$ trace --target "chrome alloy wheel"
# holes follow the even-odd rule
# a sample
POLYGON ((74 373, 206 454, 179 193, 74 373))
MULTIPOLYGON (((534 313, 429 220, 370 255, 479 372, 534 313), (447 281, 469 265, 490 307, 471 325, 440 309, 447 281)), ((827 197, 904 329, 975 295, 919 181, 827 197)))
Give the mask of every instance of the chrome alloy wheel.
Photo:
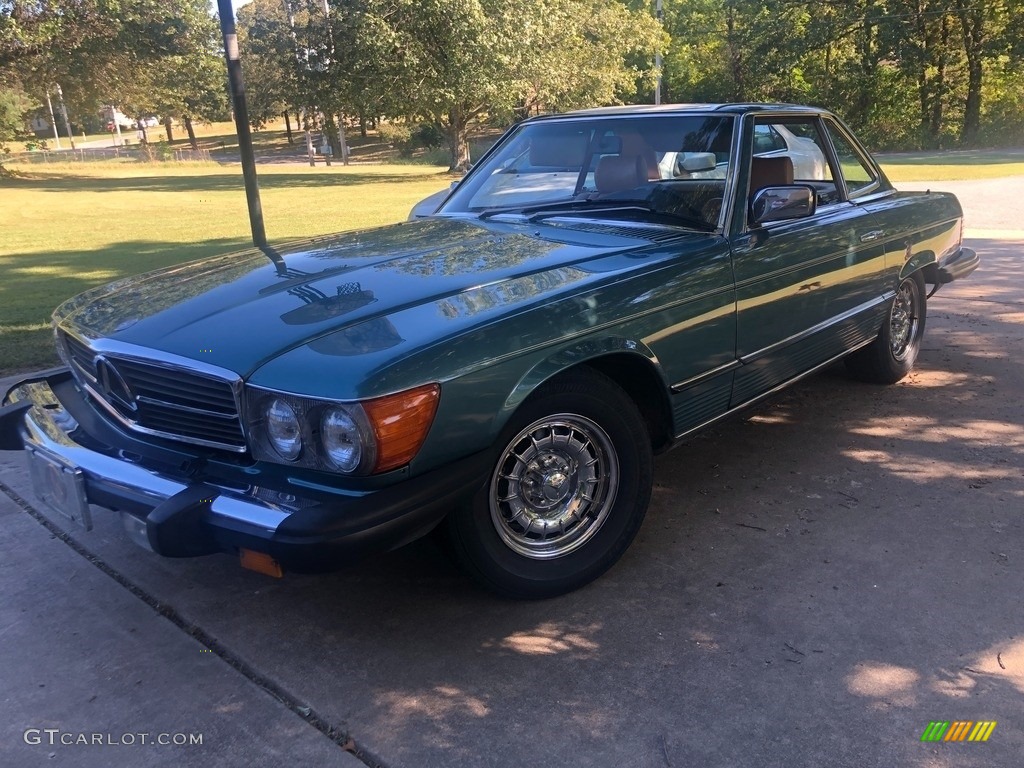
POLYGON ((497 464, 490 486, 489 503, 492 521, 502 541, 515 552, 530 559, 547 560, 564 556, 576 550, 594 537, 605 522, 614 504, 619 486, 619 462, 608 434, 594 421, 579 415, 563 413, 547 416, 526 427, 509 443, 497 464))
POLYGON ((917 333, 919 321, 916 309, 916 305, 918 286, 913 280, 907 279, 900 286, 892 306, 890 314, 890 347, 894 358, 898 361, 902 361, 907 357, 917 333))

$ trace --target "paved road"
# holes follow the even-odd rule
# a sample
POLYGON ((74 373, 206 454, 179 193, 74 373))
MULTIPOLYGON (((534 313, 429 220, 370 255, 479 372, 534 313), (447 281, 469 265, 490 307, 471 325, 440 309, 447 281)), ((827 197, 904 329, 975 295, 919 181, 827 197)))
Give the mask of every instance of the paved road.
POLYGON ((928 333, 918 371, 894 388, 869 387, 849 381, 838 367, 800 384, 744 420, 724 424, 657 461, 654 500, 642 533, 622 562, 596 584, 562 599, 526 604, 494 600, 462 579, 427 542, 340 574, 272 580, 241 570, 226 555, 190 561, 160 560, 126 542, 112 520, 62 542, 38 522, 51 516, 16 505, 11 496, 32 501, 18 454, 0 454, 0 569, 0 637, 5 638, 0 765, 271 765, 518 766, 902 766, 918 768, 1014 766, 1024 752, 1024 411, 1024 279, 1020 271, 1022 178, 991 184, 942 184, 965 195, 971 239, 985 263, 968 282, 940 291, 929 304, 928 333), (34 727, 93 733, 203 733, 201 747, 25 745, 23 731, 34 727), (931 720, 994 720, 999 723, 986 744, 921 743, 920 735, 931 720))

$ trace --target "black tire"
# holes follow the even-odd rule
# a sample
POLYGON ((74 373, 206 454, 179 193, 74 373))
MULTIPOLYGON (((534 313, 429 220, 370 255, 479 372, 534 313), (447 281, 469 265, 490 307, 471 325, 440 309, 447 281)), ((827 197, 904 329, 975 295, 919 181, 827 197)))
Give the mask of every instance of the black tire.
POLYGON ((633 400, 610 379, 592 369, 580 368, 560 376, 541 387, 520 407, 495 443, 493 462, 486 483, 467 504, 451 513, 445 523, 456 560, 473 579, 494 593, 517 599, 541 599, 567 593, 596 579, 621 557, 639 530, 649 504, 652 486, 652 450, 646 426, 633 400))
POLYGON ((916 272, 902 280, 878 335, 872 343, 845 358, 847 369, 855 378, 872 383, 893 384, 904 378, 913 368, 919 353, 926 322, 926 306, 925 285, 921 272, 916 272))

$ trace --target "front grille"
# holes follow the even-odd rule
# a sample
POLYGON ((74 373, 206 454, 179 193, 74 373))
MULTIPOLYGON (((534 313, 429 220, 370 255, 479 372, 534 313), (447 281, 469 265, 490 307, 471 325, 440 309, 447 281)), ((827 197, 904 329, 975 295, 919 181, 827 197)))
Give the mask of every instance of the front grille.
POLYGON ((240 452, 245 450, 246 445, 233 383, 217 376, 188 369, 183 365, 141 359, 112 350, 96 351, 77 338, 62 331, 58 334, 74 371, 103 405, 131 429, 156 436, 240 452))
POLYGON ((68 334, 61 332, 60 337, 62 343, 67 353, 69 361, 77 367, 91 379, 95 380, 95 370, 93 362, 95 354, 84 344, 76 338, 68 334))

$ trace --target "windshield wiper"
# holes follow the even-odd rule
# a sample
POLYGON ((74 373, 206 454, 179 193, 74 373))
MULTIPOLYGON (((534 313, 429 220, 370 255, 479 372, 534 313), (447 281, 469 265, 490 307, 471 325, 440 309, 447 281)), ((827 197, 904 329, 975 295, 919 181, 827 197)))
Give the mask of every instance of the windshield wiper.
POLYGON ((587 197, 579 197, 566 200, 556 201, 525 206, 508 206, 489 209, 479 214, 478 218, 487 219, 500 214, 512 213, 526 216, 534 212, 559 209, 571 209, 588 206, 594 201, 587 197))
POLYGON ((613 214, 639 212, 649 219, 654 219, 661 223, 697 229, 704 231, 712 231, 716 226, 703 219, 657 210, 644 201, 630 200, 615 204, 611 201, 589 205, 580 205, 578 200, 576 205, 544 206, 535 206, 530 209, 523 209, 522 213, 533 212, 527 219, 532 222, 555 216, 579 213, 592 214, 613 214))
POLYGON ((586 214, 584 215, 639 213, 649 219, 653 218, 664 224, 691 228, 703 231, 712 231, 716 226, 702 219, 658 210, 654 208, 645 200, 596 200, 588 197, 533 205, 522 207, 512 206, 488 210, 479 215, 479 219, 486 219, 500 214, 511 213, 520 215, 532 222, 559 215, 586 214))

